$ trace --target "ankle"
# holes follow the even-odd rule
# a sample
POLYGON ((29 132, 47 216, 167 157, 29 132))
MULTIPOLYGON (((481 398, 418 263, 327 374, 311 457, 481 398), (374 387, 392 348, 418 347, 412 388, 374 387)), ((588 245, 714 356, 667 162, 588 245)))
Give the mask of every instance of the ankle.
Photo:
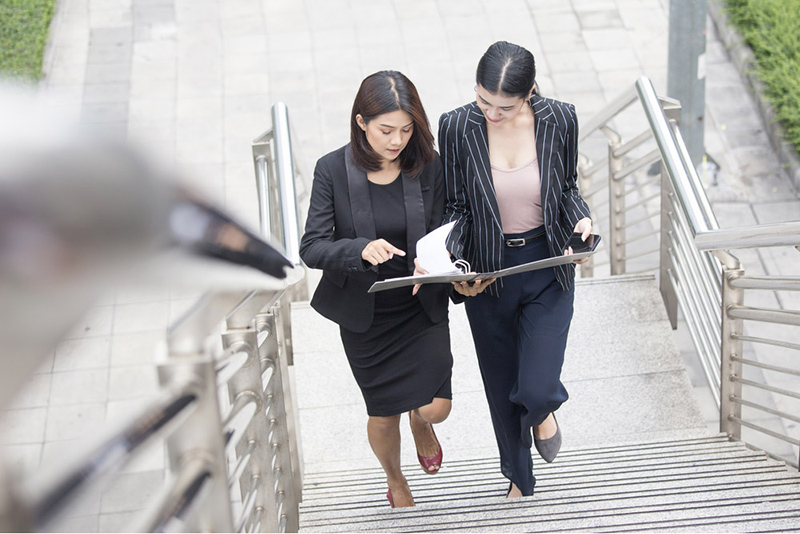
POLYGON ((554 436, 558 429, 557 424, 554 417, 551 412, 547 417, 541 424, 534 427, 533 430, 534 436, 538 439, 548 439, 554 436))
POLYGON ((517 498, 522 497, 522 495, 521 491, 515 484, 511 483, 510 486, 507 496, 507 498, 517 498))

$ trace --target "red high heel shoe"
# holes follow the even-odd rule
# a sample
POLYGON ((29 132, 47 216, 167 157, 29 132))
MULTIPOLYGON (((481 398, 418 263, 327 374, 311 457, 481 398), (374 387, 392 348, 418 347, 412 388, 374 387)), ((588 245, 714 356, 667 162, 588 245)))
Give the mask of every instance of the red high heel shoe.
POLYGON ((432 424, 428 423, 435 438, 439 449, 438 453, 436 455, 429 457, 424 457, 417 453, 419 463, 420 463, 424 471, 428 474, 435 474, 439 472, 441 468, 443 457, 443 452, 441 444, 435 434, 432 424), (432 467, 436 467, 438 469, 431 470, 432 467))
POLYGON ((390 507, 393 508, 395 507, 392 496, 391 488, 389 488, 386 495, 388 500, 390 504, 390 507))

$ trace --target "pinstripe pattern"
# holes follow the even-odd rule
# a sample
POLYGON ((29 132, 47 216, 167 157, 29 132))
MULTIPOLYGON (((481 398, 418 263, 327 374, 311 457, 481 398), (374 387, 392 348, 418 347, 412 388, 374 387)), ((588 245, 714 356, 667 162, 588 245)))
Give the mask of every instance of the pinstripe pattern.
MULTIPOLYGON (((439 147, 444 167, 447 201, 444 223, 456 221, 448 241, 448 247, 455 257, 468 260, 475 271, 482 272, 503 269, 504 247, 501 221, 491 175, 487 133, 485 119, 477 104, 473 102, 442 115, 439 122, 439 147)), ((573 105, 533 95, 530 100, 534 110, 537 154, 541 179, 541 195, 545 229, 551 256, 560 255, 576 224, 581 218, 591 216, 588 207, 580 195, 577 185, 577 155, 578 123, 573 105)), ((556 266, 556 275, 563 289, 568 289, 574 281, 574 265, 556 266)), ((503 284, 501 279, 486 289, 491 294, 498 297, 503 284)))

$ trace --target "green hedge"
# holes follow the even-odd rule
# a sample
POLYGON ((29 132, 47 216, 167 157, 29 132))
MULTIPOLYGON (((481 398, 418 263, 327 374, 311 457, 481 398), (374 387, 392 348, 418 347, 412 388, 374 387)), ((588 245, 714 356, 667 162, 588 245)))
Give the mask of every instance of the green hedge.
POLYGON ((787 138, 796 148, 800 148, 800 0, 727 0, 727 11, 732 22, 752 49, 756 60, 756 76, 765 83, 765 95, 773 106, 778 120, 785 130, 787 138))
POLYGON ((30 81, 38 81, 42 76, 42 65, 45 45, 47 41, 50 22, 54 12, 55 0, 0 0, 0 75, 30 81))

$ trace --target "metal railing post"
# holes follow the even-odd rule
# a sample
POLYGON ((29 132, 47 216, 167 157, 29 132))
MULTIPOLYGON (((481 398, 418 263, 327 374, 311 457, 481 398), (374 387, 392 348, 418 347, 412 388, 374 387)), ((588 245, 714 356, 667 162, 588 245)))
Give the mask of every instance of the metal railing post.
POLYGON ((299 504, 302 493, 302 474, 299 462, 299 451, 291 446, 293 443, 299 446, 292 411, 288 371, 288 363, 285 358, 281 357, 280 348, 283 341, 283 328, 280 318, 280 308, 276 305, 272 310, 256 317, 256 330, 259 334, 259 354, 262 376, 271 375, 265 383, 264 395, 267 403, 266 418, 268 422, 270 447, 274 456, 276 477, 275 489, 282 499, 282 511, 279 515, 280 531, 295 532, 299 529, 299 504))
MULTIPOLYGON (((673 330, 678 328, 678 297, 670 281, 670 273, 672 269, 670 255, 671 244, 670 234, 673 230, 671 220, 671 215, 673 211, 673 204, 671 200, 675 193, 668 169, 662 158, 661 165, 661 181, 660 240, 659 287, 669 320, 673 330)), ((669 106, 662 104, 662 108, 667 120, 679 122, 681 111, 680 105, 674 104, 669 106)))
POLYGON ((622 144, 618 141, 609 141, 608 152, 609 196, 609 232, 610 236, 609 243, 610 269, 612 275, 625 274, 625 180, 617 178, 617 173, 624 168, 624 157, 616 156, 616 151, 622 144))
MULTIPOLYGON (((268 532, 277 532, 279 524, 275 507, 270 505, 270 493, 275 484, 268 447, 258 445, 267 443, 268 435, 268 425, 264 409, 265 403, 259 358, 257 352, 257 337, 254 323, 252 328, 234 329, 229 328, 222 336, 223 348, 246 352, 247 360, 240 370, 227 382, 228 395, 232 406, 239 398, 248 397, 254 400, 256 405, 255 413, 235 447, 237 459, 246 462, 238 481, 230 480, 231 485, 238 483, 243 503, 250 503, 254 510, 261 510, 261 528, 268 532)), ((248 510, 244 509, 242 517, 236 521, 237 529, 247 524, 249 519, 248 510)))
POLYGON ((670 236, 673 231, 671 217, 673 211, 671 199, 674 193, 667 169, 662 160, 661 169, 661 179, 660 183, 661 191, 660 236, 659 288, 672 329, 678 329, 678 297, 670 279, 670 273, 674 271, 671 261, 671 241, 670 236))
POLYGON ((728 315, 728 309, 733 306, 743 306, 744 296, 744 290, 731 286, 731 281, 744 275, 744 269, 723 267, 723 278, 721 315, 720 374, 720 431, 737 440, 741 440, 741 426, 738 422, 741 418, 741 404, 731 400, 741 398, 742 384, 736 380, 742 377, 742 364, 736 358, 742 358, 743 341, 739 338, 743 333, 743 320, 739 318, 733 318, 728 315))

